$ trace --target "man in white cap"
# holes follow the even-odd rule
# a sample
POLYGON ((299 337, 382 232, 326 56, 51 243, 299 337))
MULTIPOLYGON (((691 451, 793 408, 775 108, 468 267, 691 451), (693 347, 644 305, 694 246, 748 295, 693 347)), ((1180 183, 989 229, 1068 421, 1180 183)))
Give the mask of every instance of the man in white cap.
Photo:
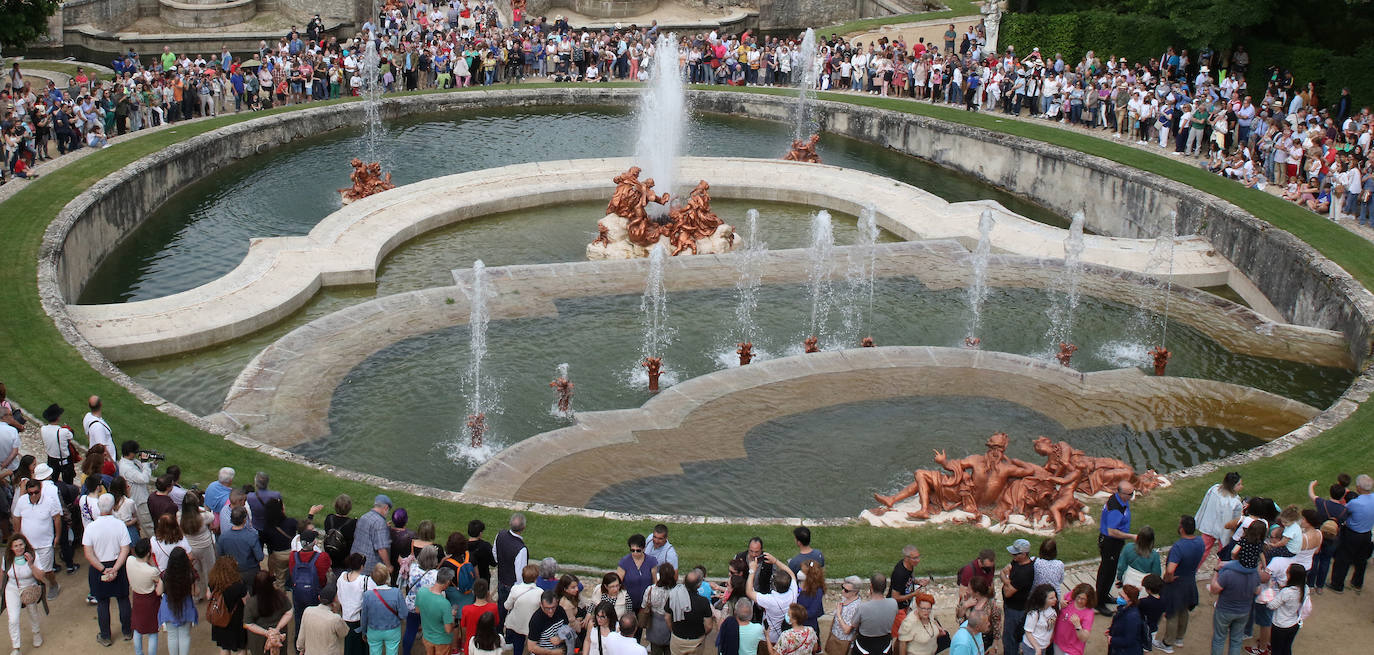
POLYGON ((123 522, 112 515, 115 500, 111 494, 103 494, 98 501, 99 516, 87 526, 82 539, 85 557, 90 565, 88 577, 92 595, 96 602, 99 631, 96 642, 107 647, 112 644, 109 606, 108 601, 112 598, 116 599, 119 610, 121 630, 126 640, 132 638, 129 586, 125 563, 130 551, 131 540, 127 528, 123 522))
POLYGON ((1003 636, 1004 653, 1017 653, 1022 640, 1026 611, 1034 580, 1034 566, 1029 554, 1031 544, 1025 539, 1017 539, 1006 549, 1012 556, 1012 561, 1002 569, 1000 576, 1004 607, 1004 624, 1003 636))
MULTIPOLYGON (((52 469, 45 464, 39 464, 35 471, 34 478, 27 481, 23 489, 23 495, 16 500, 13 509, 16 531, 23 535, 35 551, 36 567, 51 574, 55 570, 54 557, 61 529, 62 510, 55 494, 48 498, 43 492, 44 481, 52 475, 52 469)), ((55 598, 61 587, 53 577, 53 588, 49 590, 49 596, 55 598)))

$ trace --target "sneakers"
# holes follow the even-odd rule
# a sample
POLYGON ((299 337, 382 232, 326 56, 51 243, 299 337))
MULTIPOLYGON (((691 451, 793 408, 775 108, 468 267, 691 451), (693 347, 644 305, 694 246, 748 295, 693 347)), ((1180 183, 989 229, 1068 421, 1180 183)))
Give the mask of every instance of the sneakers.
POLYGON ((1153 645, 1154 649, 1170 654, 1174 653, 1174 648, 1170 645, 1164 643, 1157 639, 1153 641, 1153 645))
POLYGON ((41 647, 43 643, 43 639, 40 633, 35 632, 33 635, 33 639, 32 643, 35 648, 41 647))
POLYGON ((74 573, 79 570, 79 565, 75 564, 71 564, 66 567, 66 573, 69 575, 75 574, 74 573))
POLYGON ((97 601, 93 595, 88 595, 86 598, 86 605, 93 606, 97 605, 97 601))
POLYGON ((60 585, 54 584, 48 589, 47 595, 47 599, 50 601, 56 600, 59 596, 62 589, 60 585))
POLYGON ((1263 649, 1253 646, 1248 646, 1244 648, 1245 652, 1251 655, 1268 655, 1270 651, 1268 648, 1263 649))
POLYGON ((98 644, 102 646, 107 647, 111 646, 113 642, 109 637, 103 636, 98 635, 96 640, 98 644))

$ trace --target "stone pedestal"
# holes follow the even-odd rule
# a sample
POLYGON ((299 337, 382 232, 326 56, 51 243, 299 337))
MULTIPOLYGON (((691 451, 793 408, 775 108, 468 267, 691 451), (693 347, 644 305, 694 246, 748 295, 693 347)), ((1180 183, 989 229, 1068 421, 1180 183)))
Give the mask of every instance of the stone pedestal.
POLYGON ((211 4, 204 0, 159 0, 159 15, 164 22, 174 26, 192 28, 208 28, 221 27, 243 23, 252 19, 258 12, 258 0, 234 0, 211 4))

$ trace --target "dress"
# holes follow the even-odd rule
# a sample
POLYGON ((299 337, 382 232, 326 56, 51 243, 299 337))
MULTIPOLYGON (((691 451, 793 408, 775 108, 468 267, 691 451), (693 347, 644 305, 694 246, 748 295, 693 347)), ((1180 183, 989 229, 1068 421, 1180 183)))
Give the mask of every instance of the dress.
POLYGON ((221 649, 233 652, 242 650, 246 647, 248 634, 243 625, 245 610, 244 598, 247 592, 246 586, 241 582, 236 582, 223 590, 223 596, 227 604, 234 609, 229 625, 225 627, 211 626, 211 638, 221 649))
MULTIPOLYGON (((284 614, 291 609, 291 599, 280 592, 274 592, 279 594, 280 599, 274 612, 270 615, 262 615, 259 610, 257 596, 250 596, 246 601, 243 616, 244 622, 253 624, 266 629, 274 628, 279 622, 284 614)), ((265 655, 265 637, 254 633, 247 633, 247 644, 249 652, 253 655, 265 655)), ((293 643, 288 635, 287 644, 293 643)))
POLYGON ((809 655, 817 648, 817 639, 816 632, 809 626, 804 625, 799 627, 794 627, 782 632, 776 644, 775 648, 778 655, 809 655))

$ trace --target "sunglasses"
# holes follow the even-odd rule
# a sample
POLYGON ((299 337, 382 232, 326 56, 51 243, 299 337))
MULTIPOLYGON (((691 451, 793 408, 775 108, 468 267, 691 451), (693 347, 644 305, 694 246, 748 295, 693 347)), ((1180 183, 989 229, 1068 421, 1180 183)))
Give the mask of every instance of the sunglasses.
POLYGON ((639 553, 644 551, 644 549, 640 548, 632 548, 631 547, 630 552, 635 553, 639 553))

